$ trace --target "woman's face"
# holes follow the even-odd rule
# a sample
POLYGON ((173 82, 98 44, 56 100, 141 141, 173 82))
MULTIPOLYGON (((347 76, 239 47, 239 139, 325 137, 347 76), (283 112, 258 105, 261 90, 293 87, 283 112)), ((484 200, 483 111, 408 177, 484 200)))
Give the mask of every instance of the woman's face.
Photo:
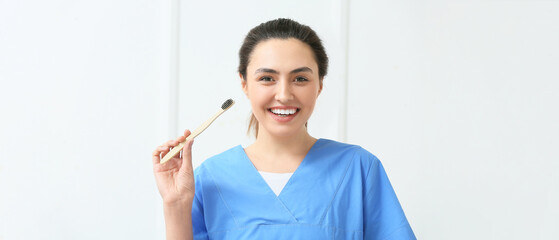
POLYGON ((318 67, 311 49, 308 45, 299 40, 291 39, 272 39, 261 42, 253 49, 247 68, 246 81, 242 81, 243 90, 251 102, 252 110, 259 123, 259 136, 265 131, 269 134, 280 137, 291 136, 306 131, 305 124, 312 114, 316 100, 322 88, 318 73, 318 67))

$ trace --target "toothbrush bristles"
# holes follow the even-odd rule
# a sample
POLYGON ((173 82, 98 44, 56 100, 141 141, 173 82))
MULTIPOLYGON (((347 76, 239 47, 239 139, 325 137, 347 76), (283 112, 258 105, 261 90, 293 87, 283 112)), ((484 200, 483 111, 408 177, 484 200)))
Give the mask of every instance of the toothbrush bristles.
POLYGON ((232 106, 234 102, 232 99, 230 99, 226 100, 222 105, 221 107, 224 111, 225 110, 232 106))

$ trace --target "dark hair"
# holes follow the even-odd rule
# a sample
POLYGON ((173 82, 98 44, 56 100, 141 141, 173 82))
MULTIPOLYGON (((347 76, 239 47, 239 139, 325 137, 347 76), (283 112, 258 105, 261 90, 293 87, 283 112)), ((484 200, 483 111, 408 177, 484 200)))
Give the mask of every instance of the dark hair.
POLYGON ((251 29, 245 38, 239 52, 239 62, 238 71, 246 80, 246 72, 252 52, 257 44, 263 41, 271 39, 286 39, 293 38, 301 41, 309 45, 312 50, 319 69, 319 76, 321 80, 327 74, 328 66, 328 58, 321 40, 313 29, 307 26, 290 19, 279 18, 279 19, 269 21, 261 24, 251 29))
MULTIPOLYGON (((328 58, 321 40, 313 29, 307 26, 290 19, 280 18, 278 19, 269 21, 261 24, 251 29, 245 38, 243 43, 239 51, 239 62, 238 71, 242 76, 244 81, 246 81, 247 73, 247 67, 249 63, 251 55, 254 49, 260 42, 272 39, 286 39, 293 38, 301 41, 309 46, 313 53, 318 66, 318 72, 321 85, 324 77, 327 73, 328 67, 328 58)), ((249 125, 249 131, 254 128, 256 138, 258 135, 258 122, 254 115, 252 114, 249 125)))

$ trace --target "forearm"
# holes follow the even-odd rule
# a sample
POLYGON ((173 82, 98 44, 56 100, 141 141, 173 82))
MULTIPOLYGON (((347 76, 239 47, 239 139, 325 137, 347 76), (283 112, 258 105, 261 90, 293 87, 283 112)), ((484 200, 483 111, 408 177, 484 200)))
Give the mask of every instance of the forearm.
POLYGON ((192 222, 192 202, 188 203, 176 204, 164 204, 164 211, 166 231, 166 240, 189 240, 193 239, 192 222))

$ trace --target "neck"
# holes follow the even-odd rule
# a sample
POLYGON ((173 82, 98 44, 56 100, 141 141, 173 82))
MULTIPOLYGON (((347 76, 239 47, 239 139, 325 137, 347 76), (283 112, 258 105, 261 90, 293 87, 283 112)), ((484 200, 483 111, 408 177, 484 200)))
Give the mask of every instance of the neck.
POLYGON ((307 133, 306 128, 304 128, 296 134, 294 134, 287 136, 276 136, 264 131, 259 132, 259 135, 254 143, 245 149, 245 151, 256 168, 257 170, 267 172, 294 172, 302 161, 310 149, 317 140, 307 133))
POLYGON ((305 128, 295 134, 287 136, 276 136, 272 135, 265 131, 261 131, 259 135, 252 146, 257 151, 261 152, 262 150, 271 154, 278 155, 287 155, 302 154, 306 154, 315 142, 316 140, 315 138, 309 135, 305 128))

